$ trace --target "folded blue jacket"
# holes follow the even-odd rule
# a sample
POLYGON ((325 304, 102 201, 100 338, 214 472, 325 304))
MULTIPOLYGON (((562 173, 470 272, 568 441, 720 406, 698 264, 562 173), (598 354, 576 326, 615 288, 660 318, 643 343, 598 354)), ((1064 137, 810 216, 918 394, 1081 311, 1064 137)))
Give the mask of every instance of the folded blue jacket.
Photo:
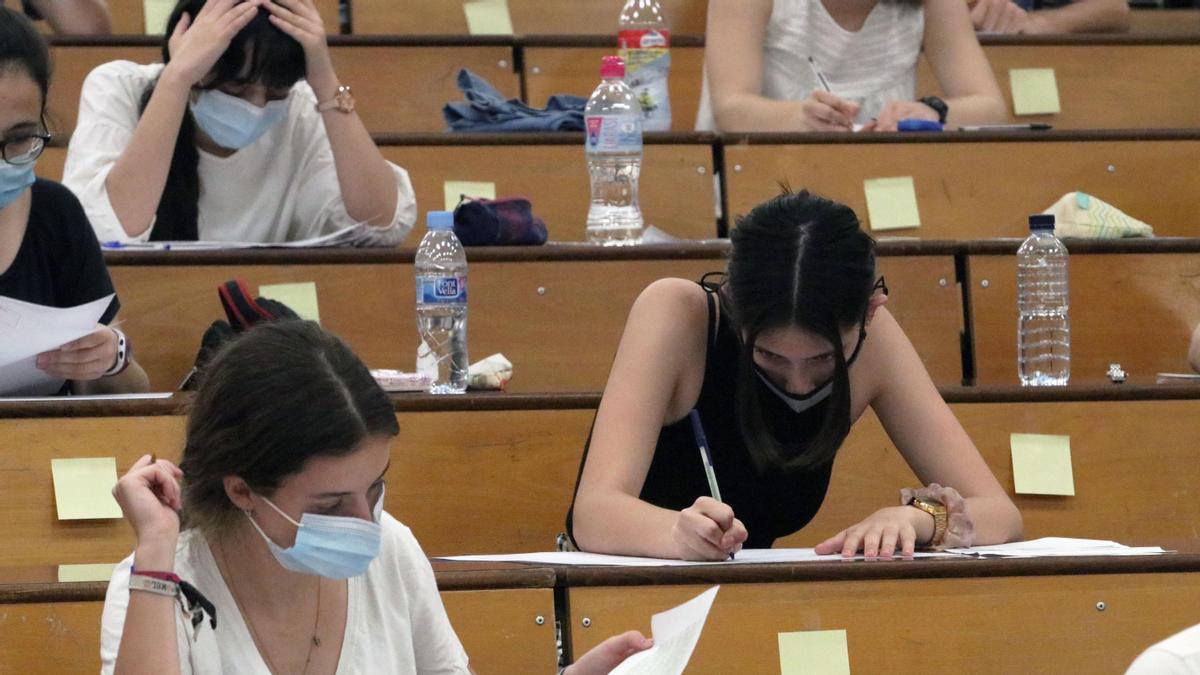
POLYGON ((443 116, 450 131, 459 132, 582 131, 584 127, 584 110, 587 100, 582 97, 571 95, 556 95, 549 97, 546 108, 538 110, 517 99, 506 99, 485 79, 464 68, 458 74, 457 85, 467 101, 447 103, 443 109, 443 116))

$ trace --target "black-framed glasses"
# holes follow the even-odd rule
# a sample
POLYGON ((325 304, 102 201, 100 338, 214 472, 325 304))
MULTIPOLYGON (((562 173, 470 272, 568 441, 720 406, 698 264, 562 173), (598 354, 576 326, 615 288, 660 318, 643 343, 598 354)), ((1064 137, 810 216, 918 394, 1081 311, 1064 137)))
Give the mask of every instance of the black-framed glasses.
POLYGON ((24 135, 3 140, 0 144, 0 156, 7 163, 14 165, 25 165, 34 162, 42 153, 47 144, 52 138, 52 134, 43 132, 24 135))

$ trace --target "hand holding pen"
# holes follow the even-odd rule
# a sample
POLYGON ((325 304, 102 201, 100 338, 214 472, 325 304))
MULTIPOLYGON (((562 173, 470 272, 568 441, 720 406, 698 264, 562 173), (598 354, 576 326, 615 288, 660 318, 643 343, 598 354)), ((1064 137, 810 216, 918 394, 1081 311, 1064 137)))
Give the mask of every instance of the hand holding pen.
POLYGON ((804 114, 803 129, 809 131, 848 131, 852 129, 860 108, 859 104, 842 98, 834 94, 828 79, 817 66, 811 55, 806 60, 821 88, 812 91, 806 99, 800 103, 804 114))
POLYGON ((722 503, 710 453, 697 410, 692 410, 689 415, 712 497, 702 495, 689 507, 680 512, 672 531, 678 554, 681 559, 715 561, 733 558, 736 551, 740 550, 747 537, 745 526, 734 515, 733 509, 729 505, 722 503))

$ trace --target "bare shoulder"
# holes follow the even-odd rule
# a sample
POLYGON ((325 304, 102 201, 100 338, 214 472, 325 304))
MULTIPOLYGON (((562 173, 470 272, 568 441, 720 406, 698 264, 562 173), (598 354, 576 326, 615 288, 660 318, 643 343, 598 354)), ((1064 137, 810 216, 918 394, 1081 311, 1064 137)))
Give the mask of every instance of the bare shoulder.
POLYGON ((696 282, 679 278, 665 278, 654 281, 640 293, 630 313, 631 319, 635 314, 643 316, 651 315, 669 320, 676 325, 681 322, 687 324, 682 328, 689 328, 697 321, 707 324, 707 308, 706 291, 696 282))

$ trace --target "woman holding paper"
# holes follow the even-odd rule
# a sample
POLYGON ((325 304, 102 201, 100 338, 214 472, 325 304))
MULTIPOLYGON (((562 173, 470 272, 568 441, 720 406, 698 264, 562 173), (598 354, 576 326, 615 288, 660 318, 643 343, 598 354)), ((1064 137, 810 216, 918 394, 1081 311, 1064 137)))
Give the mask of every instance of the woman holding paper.
MULTIPOLYGON (((262 323, 233 340, 210 364, 189 416, 180 465, 144 455, 117 484, 113 493, 136 534, 136 551, 117 567, 108 588, 102 619, 102 673, 468 673, 468 657, 448 621, 430 564, 409 529, 382 510, 392 441, 399 431, 392 403, 360 360, 338 339, 308 321, 262 323), (197 608, 197 617, 181 614, 180 603, 197 608)), ((649 648, 651 642, 632 630, 602 643, 566 670, 571 675, 606 673, 630 654, 649 648)))
POLYGON ((407 172, 383 159, 356 112, 351 89, 340 81, 333 68, 322 21, 312 0, 181 0, 169 17, 162 64, 140 65, 121 60, 99 66, 87 77, 82 90, 78 124, 69 146, 63 181, 79 195, 101 241, 196 240, 275 242, 302 240, 366 222, 366 241, 380 245, 400 244, 415 221, 415 199, 407 172))
MULTIPOLYGON (((45 126, 45 104, 51 75, 47 45, 29 21, 16 12, 0 6, 0 296, 47 307, 66 309, 114 295, 94 331, 57 349, 38 355, 34 366, 17 372, 21 362, 0 369, 0 395, 49 395, 72 392, 78 394, 135 392, 148 390, 147 376, 133 359, 126 338, 113 324, 119 305, 95 237, 77 199, 62 185, 34 177, 34 168, 49 136, 45 126)), ((4 341, 20 340, 20 324, 15 332, 5 332, 4 341)), ((13 322, 0 321, 0 325, 11 331, 13 322)))
POLYGON ((745 132, 850 131, 860 124, 863 130, 896 131, 898 122, 904 119, 939 121, 948 126, 995 123, 1006 119, 1005 101, 976 37, 964 0, 709 0, 704 83, 696 129, 745 132), (917 64, 922 51, 929 60, 945 98, 927 96, 918 100, 916 89, 917 64))
POLYGON ((807 525, 823 502, 836 455, 856 419, 870 406, 911 468, 928 487, 912 491, 820 543, 816 552, 888 557, 912 553, 917 545, 948 546, 1013 541, 1022 535, 1021 517, 934 386, 907 337, 885 307, 887 287, 875 274, 875 246, 850 208, 804 192, 785 194, 755 207, 734 229, 727 273, 722 281, 663 279, 648 286, 633 305, 586 448, 567 528, 577 547, 591 552, 703 560, 723 560, 743 547, 764 548, 807 525), (710 456, 714 481, 705 473, 710 456), (698 445, 706 446, 702 463, 698 445))

